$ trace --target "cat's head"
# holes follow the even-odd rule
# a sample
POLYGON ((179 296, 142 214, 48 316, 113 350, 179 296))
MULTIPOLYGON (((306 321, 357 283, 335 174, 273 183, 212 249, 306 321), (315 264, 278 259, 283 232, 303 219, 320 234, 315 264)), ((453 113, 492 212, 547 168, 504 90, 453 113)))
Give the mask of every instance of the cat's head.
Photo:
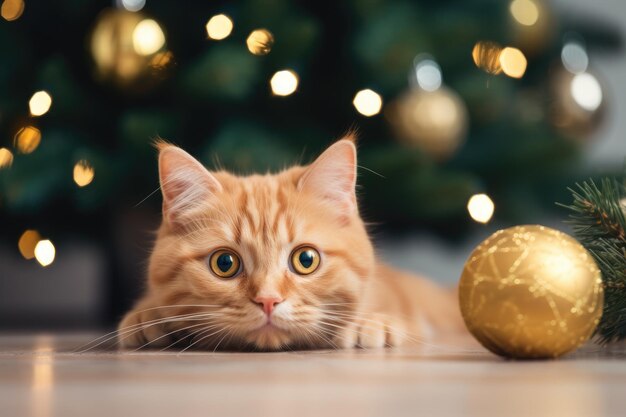
POLYGON ((355 193, 356 173, 356 148, 350 138, 337 141, 308 166, 296 166, 273 175, 237 176, 224 171, 210 172, 182 149, 166 144, 159 145, 159 169, 163 203, 163 221, 150 262, 149 293, 164 305, 186 305, 188 311, 206 311, 209 331, 196 335, 204 347, 216 346, 218 341, 225 347, 249 347, 266 350, 289 347, 328 346, 339 343, 340 333, 353 322, 363 290, 374 265, 373 249, 358 211, 355 193))

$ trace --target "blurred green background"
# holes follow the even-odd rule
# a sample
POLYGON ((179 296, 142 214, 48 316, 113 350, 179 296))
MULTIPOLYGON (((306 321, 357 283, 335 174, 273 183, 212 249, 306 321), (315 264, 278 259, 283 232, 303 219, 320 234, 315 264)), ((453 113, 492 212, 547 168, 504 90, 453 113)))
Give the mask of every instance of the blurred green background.
MULTIPOLYGON (((115 2, 91 0, 3 0, 0 27, 0 229, 5 250, 21 259, 0 267, 6 295, 20 273, 43 263, 54 269, 53 247, 62 256, 61 246, 94 248, 98 262, 99 312, 94 320, 107 323, 115 319, 138 293, 153 229, 158 225, 160 205, 155 152, 150 143, 161 137, 186 149, 209 167, 224 167, 239 173, 274 171, 294 163, 307 163, 332 141, 355 129, 359 135, 361 208, 365 219, 376 223, 374 233, 386 235, 427 232, 451 242, 460 241, 487 223, 520 224, 558 215, 554 201, 569 201, 568 185, 599 172, 582 161, 589 142, 611 105, 603 80, 588 57, 595 52, 622 54, 621 30, 604 21, 559 13, 550 2, 535 0, 490 0, 291 2, 284 0, 200 1, 119 0, 115 2), (49 244, 35 248, 40 240, 51 240, 49 244)), ((602 174, 617 173, 620 164, 603 166, 602 174)), ((5 314, 0 326, 16 321, 5 314)))

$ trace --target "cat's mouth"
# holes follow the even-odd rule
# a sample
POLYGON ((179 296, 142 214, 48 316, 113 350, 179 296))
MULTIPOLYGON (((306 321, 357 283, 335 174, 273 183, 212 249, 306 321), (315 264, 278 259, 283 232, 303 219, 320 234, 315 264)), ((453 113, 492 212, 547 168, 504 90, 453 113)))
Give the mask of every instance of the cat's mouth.
POLYGON ((276 350, 290 342, 291 338, 289 331, 278 326, 273 322, 268 320, 268 321, 250 332, 248 340, 252 342, 257 348, 265 350, 276 350))
POLYGON ((269 319, 264 323, 252 331, 255 332, 278 332, 287 333, 287 329, 285 329, 269 319))

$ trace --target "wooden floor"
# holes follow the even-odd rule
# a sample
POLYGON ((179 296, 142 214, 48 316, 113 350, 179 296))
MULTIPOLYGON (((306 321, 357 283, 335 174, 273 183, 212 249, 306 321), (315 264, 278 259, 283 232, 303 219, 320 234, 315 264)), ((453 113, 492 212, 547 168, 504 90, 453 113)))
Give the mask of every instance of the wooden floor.
POLYGON ((470 343, 448 342, 415 349, 261 353, 139 352, 125 353, 106 351, 72 352, 79 346, 92 339, 92 335, 0 335, 0 415, 8 417, 32 416, 37 417, 99 417, 148 416, 152 417, 219 416, 325 417, 330 416, 531 416, 570 417, 626 416, 626 348, 623 344, 607 350, 591 346, 564 359, 552 361, 505 361, 491 355, 470 343))

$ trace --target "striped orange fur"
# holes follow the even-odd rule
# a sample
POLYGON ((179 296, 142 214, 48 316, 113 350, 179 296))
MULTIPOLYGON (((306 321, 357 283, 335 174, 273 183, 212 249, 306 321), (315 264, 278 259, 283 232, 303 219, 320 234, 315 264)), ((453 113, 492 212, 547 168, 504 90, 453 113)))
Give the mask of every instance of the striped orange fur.
POLYGON ((358 210, 355 193, 356 175, 356 151, 353 138, 344 138, 331 146, 310 166, 295 166, 276 174, 239 176, 224 171, 210 172, 181 149, 162 142, 158 144, 160 181, 163 195, 163 219, 150 260, 146 292, 119 325, 119 342, 125 348, 182 346, 207 349, 250 349, 263 350, 391 346, 423 340, 429 330, 458 332, 462 327, 453 294, 425 280, 393 269, 377 261, 372 244, 358 210), (222 278, 212 272, 208 258, 222 248, 240 260, 240 272, 232 278, 222 278), (316 270, 308 275, 301 274, 293 267, 292 252, 301 247, 314 249, 320 260, 316 270))

